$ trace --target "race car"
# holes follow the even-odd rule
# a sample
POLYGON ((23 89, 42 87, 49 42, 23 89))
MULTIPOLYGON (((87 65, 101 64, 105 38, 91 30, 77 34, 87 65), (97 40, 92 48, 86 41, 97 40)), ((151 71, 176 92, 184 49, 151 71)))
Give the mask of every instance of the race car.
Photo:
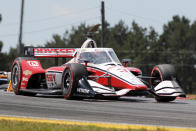
POLYGON ((8 82, 8 72, 2 71, 0 71, 0 85, 3 84, 7 84, 8 82))
POLYGON ((48 94, 63 95, 67 99, 101 98, 118 98, 122 96, 129 96, 135 92, 140 92, 142 91, 149 92, 154 95, 155 99, 160 102, 167 102, 172 101, 176 99, 176 97, 186 97, 186 95, 182 89, 177 79, 176 72, 173 66, 169 64, 165 64, 157 65, 153 68, 150 76, 143 76, 141 70, 137 68, 133 67, 127 67, 127 63, 129 62, 129 59, 124 59, 122 63, 119 60, 112 48, 97 48, 96 42, 89 36, 86 41, 82 44, 81 48, 49 48, 29 47, 25 47, 24 57, 19 57, 14 60, 11 71, 11 77, 12 87, 16 95, 25 95, 48 94), (68 57, 72 59, 60 66, 51 67, 47 69, 43 69, 39 60, 35 58, 48 58, 50 57, 68 57), (146 81, 148 78, 150 82, 146 81))

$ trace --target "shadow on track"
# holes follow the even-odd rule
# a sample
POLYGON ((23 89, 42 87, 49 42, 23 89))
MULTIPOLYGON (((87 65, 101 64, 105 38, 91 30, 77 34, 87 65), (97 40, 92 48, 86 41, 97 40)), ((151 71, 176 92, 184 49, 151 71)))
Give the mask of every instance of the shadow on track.
POLYGON ((50 95, 42 94, 38 94, 34 96, 28 96, 30 97, 34 97, 47 98, 56 98, 61 99, 65 98, 61 95, 50 95))
MULTIPOLYGON (((129 102, 136 102, 145 103, 150 101, 147 99, 145 100, 138 97, 129 97, 113 98, 106 97, 104 98, 88 98, 74 99, 69 101, 82 101, 86 102, 84 101, 89 102, 116 102, 114 101, 118 102, 116 101, 129 102)), ((63 99, 65 98, 61 95, 49 95, 43 94, 45 95, 41 94, 37 94, 36 96, 30 96, 28 97, 33 97, 48 98, 54 98, 63 99)))
MULTIPOLYGON (((172 102, 156 102, 156 100, 154 100, 154 98, 137 97, 133 96, 128 96, 128 97, 112 98, 106 98, 108 97, 102 98, 88 98, 80 99, 68 100, 71 101, 76 101, 91 102, 122 102, 137 103, 150 103, 165 104, 189 104, 184 101, 176 100, 172 102)), ((65 98, 61 95, 50 95, 42 94, 38 94, 35 96, 24 96, 26 97, 30 97, 51 98, 59 99, 63 99, 65 98)))
POLYGON ((140 99, 135 98, 137 97, 129 97, 123 98, 125 97, 117 98, 109 98, 105 97, 107 98, 98 98, 84 99, 81 101, 94 102, 129 102, 136 103, 134 102, 139 103, 144 103, 148 102, 148 100, 140 99))

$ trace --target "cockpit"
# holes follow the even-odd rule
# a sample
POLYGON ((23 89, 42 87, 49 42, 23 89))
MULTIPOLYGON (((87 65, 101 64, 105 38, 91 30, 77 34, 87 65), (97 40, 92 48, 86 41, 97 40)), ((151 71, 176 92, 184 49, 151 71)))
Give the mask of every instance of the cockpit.
POLYGON ((85 59, 86 61, 87 59, 88 63, 95 64, 102 64, 109 63, 118 64, 119 66, 120 62, 115 53, 113 50, 114 49, 106 48, 90 48, 86 49, 82 49, 78 58, 78 62, 81 63, 83 63, 85 59))

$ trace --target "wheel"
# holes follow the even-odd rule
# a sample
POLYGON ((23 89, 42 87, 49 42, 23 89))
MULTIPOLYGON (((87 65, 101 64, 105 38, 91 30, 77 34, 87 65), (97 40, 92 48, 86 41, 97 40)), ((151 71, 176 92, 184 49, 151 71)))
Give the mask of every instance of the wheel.
POLYGON ((81 97, 79 97, 73 96, 74 92, 75 92, 78 85, 78 81, 83 77, 87 77, 88 73, 86 67, 84 65, 80 64, 72 63, 74 64, 67 64, 62 76, 62 82, 61 86, 62 90, 62 93, 65 99, 77 99, 81 97))
POLYGON ((22 71, 20 62, 16 59, 13 64, 11 71, 11 78, 12 86, 13 90, 16 95, 20 95, 21 94, 20 89, 22 75, 22 71))
MULTIPOLYGON (((153 91, 155 86, 156 87, 160 82, 161 82, 165 80, 176 80, 177 78, 176 72, 174 66, 173 66, 169 64, 161 64, 163 65, 158 65, 154 67, 151 73, 151 77, 155 77, 156 78, 151 78, 150 81, 151 87, 153 91)), ((159 97, 155 96, 156 101, 159 102, 167 102, 172 101, 176 99, 176 97, 170 96, 172 97, 165 96, 161 96, 159 97)))
POLYGON ((158 102, 168 102, 173 101, 177 98, 175 97, 155 97, 155 100, 158 102))
POLYGON ((11 82, 13 90, 16 95, 22 95, 31 96, 35 96, 36 94, 37 93, 24 92, 20 91, 21 82, 22 76, 22 68, 21 61, 23 60, 27 60, 27 59, 31 60, 34 58, 22 57, 18 57, 20 58, 16 58, 13 63, 11 70, 11 82))

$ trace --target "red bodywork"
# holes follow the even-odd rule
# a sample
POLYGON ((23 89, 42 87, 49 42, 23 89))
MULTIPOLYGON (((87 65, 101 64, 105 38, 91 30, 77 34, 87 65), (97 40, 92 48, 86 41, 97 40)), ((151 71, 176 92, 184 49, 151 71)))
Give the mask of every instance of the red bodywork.
POLYGON ((21 64, 22 66, 22 74, 21 85, 21 89, 26 89, 28 82, 32 75, 40 73, 45 73, 46 71, 47 70, 43 69, 41 65, 39 60, 22 60, 21 64))
MULTIPOLYGON (((125 89, 140 90, 146 90, 147 88, 147 86, 143 85, 133 85, 129 84, 126 82, 125 82, 117 77, 116 77, 113 75, 107 75, 112 77, 100 78, 95 81, 102 85, 106 86, 110 87, 109 86, 121 89, 125 89)), ((98 69, 96 69, 88 67, 87 69, 89 73, 93 75, 91 76, 101 76, 105 74, 105 72, 98 69)), ((135 68, 128 68, 131 69, 135 69, 132 71, 138 71, 138 73, 142 73, 141 72, 139 69, 135 68)))

